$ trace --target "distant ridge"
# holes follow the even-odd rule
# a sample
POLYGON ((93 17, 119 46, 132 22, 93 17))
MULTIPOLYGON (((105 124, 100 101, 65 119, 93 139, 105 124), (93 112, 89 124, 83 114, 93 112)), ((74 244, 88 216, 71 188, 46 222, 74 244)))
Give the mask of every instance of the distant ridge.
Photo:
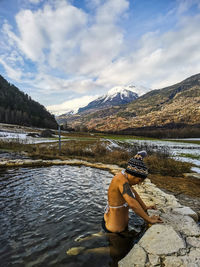
POLYGON ((68 125, 73 128, 84 127, 90 131, 111 132, 132 132, 136 129, 157 129, 160 127, 163 129, 183 127, 199 127, 200 123, 200 74, 196 74, 176 84, 160 89, 153 90, 122 106, 105 107, 100 110, 95 109, 88 114, 82 112, 79 116, 75 115, 68 118, 68 125))
POLYGON ((0 75, 0 122, 4 123, 38 127, 46 128, 50 128, 54 129, 57 128, 57 123, 54 116, 47 111, 44 106, 35 101, 31 99, 32 98, 18 89, 18 88, 11 84, 0 75))

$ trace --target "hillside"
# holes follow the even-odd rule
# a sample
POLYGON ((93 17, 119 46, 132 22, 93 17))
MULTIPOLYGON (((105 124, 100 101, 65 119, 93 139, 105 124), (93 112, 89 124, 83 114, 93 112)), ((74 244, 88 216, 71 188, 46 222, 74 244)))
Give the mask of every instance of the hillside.
POLYGON ((197 74, 179 83, 162 89, 153 90, 138 98, 132 102, 122 107, 107 108, 103 110, 97 111, 88 115, 80 114, 81 116, 72 117, 68 119, 68 124, 73 127, 77 127, 79 125, 85 125, 89 130, 106 131, 115 132, 124 131, 130 129, 157 127, 166 127, 169 125, 175 127, 179 125, 186 125, 188 126, 200 124, 200 74, 197 74))
POLYGON ((16 87, 8 82, 0 75, 0 122, 4 123, 38 127, 47 128, 53 128, 53 129, 57 128, 57 123, 53 115, 52 115, 46 110, 44 106, 43 106, 37 102, 32 100, 27 94, 25 94, 16 87))

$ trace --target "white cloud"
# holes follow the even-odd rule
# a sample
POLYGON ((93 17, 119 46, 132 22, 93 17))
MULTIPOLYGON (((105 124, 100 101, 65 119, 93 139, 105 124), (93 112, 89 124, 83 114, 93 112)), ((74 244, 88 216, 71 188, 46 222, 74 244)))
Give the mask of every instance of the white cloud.
MULTIPOLYGON (((45 8, 35 11, 27 10, 23 10, 19 12, 16 16, 16 20, 19 32, 18 36, 14 34, 11 36, 17 43, 22 52, 30 59, 37 62, 40 65, 43 61, 48 62, 49 58, 55 57, 57 61, 57 57, 62 57, 62 54, 65 49, 69 49, 70 41, 70 38, 73 42, 73 36, 76 30, 81 30, 81 26, 86 23, 86 16, 83 12, 76 8, 68 4, 64 1, 60 1, 59 4, 57 1, 57 6, 53 7, 48 4, 43 7, 45 8)), ((50 60, 51 64, 52 60, 50 60)))
POLYGON ((29 2, 33 4, 37 4, 41 2, 41 0, 29 0, 29 2))
POLYGON ((187 11, 193 6, 195 5, 199 8, 200 8, 200 4, 199 0, 176 0, 177 2, 177 14, 182 14, 187 11))
POLYGON ((120 16, 123 16, 124 12, 126 12, 129 6, 129 2, 125 0, 124 1, 120 0, 109 0, 104 3, 104 5, 100 6, 98 10, 97 9, 97 14, 96 19, 97 23, 104 24, 105 26, 108 24, 113 23, 120 19, 120 16))
POLYGON ((73 6, 67 1, 62 0, 60 1, 49 1, 41 8, 34 11, 29 9, 21 10, 16 16, 17 31, 14 31, 8 23, 4 23, 4 32, 9 42, 10 51, 15 50, 16 52, 15 64, 18 65, 20 56, 24 55, 30 60, 36 64, 38 71, 35 75, 34 87, 39 89, 43 93, 50 93, 54 91, 73 91, 83 93, 97 89, 102 89, 102 86, 92 80, 98 79, 99 72, 104 68, 118 56, 123 46, 123 33, 121 28, 117 26, 117 22, 121 16, 123 16, 128 8, 128 1, 124 0, 94 1, 97 7, 94 15, 90 16, 82 10, 73 6), (68 79, 61 79, 52 74, 55 69, 68 76, 68 79))
POLYGON ((77 78, 66 79, 57 77, 53 75, 48 75, 44 73, 40 72, 35 78, 34 85, 35 88, 39 88, 40 93, 45 94, 61 93, 68 92, 68 94, 76 93, 83 94, 88 93, 92 91, 101 91, 103 88, 94 81, 91 79, 87 79, 83 77, 77 78))
POLYGON ((199 44, 200 40, 200 15, 193 17, 187 17, 181 20, 177 27, 174 31, 170 31, 166 33, 161 34, 157 32, 146 34, 140 41, 138 50, 123 58, 119 58, 116 62, 110 64, 103 70, 98 79, 98 83, 102 85, 107 81, 121 85, 125 84, 129 84, 135 81, 139 82, 147 87, 156 88, 167 86, 196 73, 200 72, 200 48, 199 44))
POLYGON ((99 5, 97 9, 94 17, 90 16, 90 22, 88 25, 88 14, 63 0, 61 1, 55 1, 53 6, 47 4, 42 8, 35 11, 27 10, 21 10, 16 16, 16 21, 19 34, 14 33, 8 24, 4 26, 9 39, 16 43, 21 52, 25 54, 27 58, 35 62, 39 65, 44 64, 49 64, 49 67, 57 68, 63 71, 67 74, 86 75, 98 75, 98 72, 117 56, 120 52, 123 42, 123 33, 116 23, 128 8, 128 1, 124 0, 113 0, 105 1, 104 5, 99 5))
POLYGON ((2 64, 7 73, 8 76, 12 79, 16 81, 20 81, 22 74, 21 70, 19 69, 12 68, 12 67, 8 65, 4 59, 0 58, 0 64, 2 64))
POLYGON ((73 111, 77 112, 80 107, 84 107, 85 106, 90 102, 97 98, 99 96, 97 95, 95 96, 83 96, 79 98, 72 99, 64 102, 62 104, 56 105, 47 106, 47 109, 51 112, 57 115, 59 115, 63 114, 72 110, 73 111))
MULTIPOLYGON (((5 21, 0 46, 0 62, 4 67, 9 77, 18 81, 25 78, 26 84, 30 83, 31 88, 40 93, 41 99, 56 92, 57 94, 66 92, 66 99, 75 94, 84 95, 102 94, 114 86, 135 85, 143 85, 148 88, 158 88, 172 84, 200 71, 200 15, 186 16, 186 12, 195 4, 199 5, 198 0, 179 0, 168 13, 155 19, 156 23, 169 20, 171 16, 176 16, 178 22, 172 29, 165 32, 159 32, 160 28, 154 32, 148 32, 139 40, 133 44, 128 43, 125 30, 120 23, 125 22, 130 0, 87 0, 87 5, 91 7, 90 12, 73 6, 73 1, 61 0, 50 0, 46 1, 30 0, 27 6, 34 7, 29 3, 40 4, 32 9, 22 9, 16 16, 16 28, 5 21), (1 48, 4 53, 2 57, 1 48)), ((137 93, 145 93, 145 89, 141 87, 137 93)))
POLYGON ((81 32, 76 32, 77 37, 73 39, 73 42, 68 42, 69 46, 63 54, 63 57, 59 61, 58 65, 63 67, 63 70, 69 73, 75 73, 79 75, 98 76, 99 71, 103 68, 116 57, 118 56, 123 46, 123 34, 122 29, 117 26, 116 22, 123 14, 128 7, 128 2, 124 0, 110 0, 96 9, 96 15, 93 19, 92 24, 87 25, 81 32), (102 15, 102 10, 104 12, 102 15))

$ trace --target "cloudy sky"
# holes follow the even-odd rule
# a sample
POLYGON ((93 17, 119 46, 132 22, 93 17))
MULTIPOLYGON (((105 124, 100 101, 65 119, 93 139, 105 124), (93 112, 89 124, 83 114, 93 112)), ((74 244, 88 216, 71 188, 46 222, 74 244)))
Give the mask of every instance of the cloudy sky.
POLYGON ((55 113, 63 113, 69 109, 85 105, 96 97, 102 95, 115 86, 140 85, 137 93, 141 95, 150 88, 155 89, 164 87, 180 81, 192 75, 200 72, 200 0, 56 0, 0 0, 0 74, 34 99, 47 107, 47 109, 55 113))

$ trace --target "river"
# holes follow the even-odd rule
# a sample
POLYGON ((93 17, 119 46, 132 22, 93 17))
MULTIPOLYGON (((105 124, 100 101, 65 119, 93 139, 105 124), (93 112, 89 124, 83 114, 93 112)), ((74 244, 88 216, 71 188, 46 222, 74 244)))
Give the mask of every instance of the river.
MULTIPOLYGON (((108 247, 109 243, 105 234, 98 238, 94 238, 80 242, 76 241, 79 237, 87 236, 101 231, 101 222, 107 198, 107 189, 112 177, 109 172, 97 169, 81 166, 54 166, 42 168, 25 168, 0 170, 0 261, 0 265, 4 267, 9 266, 24 266, 28 267, 35 266, 54 266, 58 267, 63 266, 77 267, 82 266, 93 267, 110 266, 114 260, 109 254, 83 253, 75 256, 65 254, 70 248, 83 246, 90 249, 98 247, 108 247)), ((132 220, 132 228, 139 232, 144 222, 135 215, 131 214, 132 220)), ((133 243, 138 242, 135 239, 133 243)))

